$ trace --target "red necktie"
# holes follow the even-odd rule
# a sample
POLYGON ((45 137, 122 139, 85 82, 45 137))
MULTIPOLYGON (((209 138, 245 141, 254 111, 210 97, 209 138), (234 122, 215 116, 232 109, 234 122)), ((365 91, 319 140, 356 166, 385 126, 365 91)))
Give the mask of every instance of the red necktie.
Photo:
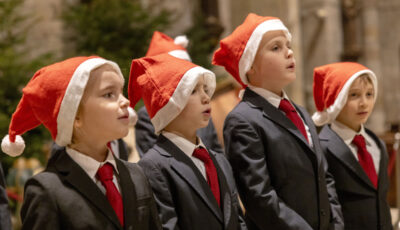
POLYGON ((206 171, 207 181, 216 200, 219 206, 220 206, 220 194, 218 178, 217 172, 214 164, 209 154, 206 149, 199 147, 194 150, 193 157, 195 157, 199 159, 204 163, 206 171))
POLYGON ((362 167, 369 178, 375 187, 376 188, 377 188, 378 180, 377 175, 371 154, 367 151, 364 137, 361 135, 356 135, 353 140, 352 143, 357 146, 358 151, 357 151, 359 162, 362 167))
POLYGON ((304 124, 302 120, 298 114, 296 110, 287 99, 282 99, 280 102, 279 109, 283 111, 286 115, 294 124, 303 135, 307 141, 309 143, 308 138, 304 124))
POLYGON ((124 226, 123 205, 122 198, 114 183, 113 182, 113 166, 109 163, 107 163, 98 169, 97 174, 98 179, 99 179, 106 190, 106 196, 112 207, 117 215, 118 218, 121 224, 121 226, 124 226))

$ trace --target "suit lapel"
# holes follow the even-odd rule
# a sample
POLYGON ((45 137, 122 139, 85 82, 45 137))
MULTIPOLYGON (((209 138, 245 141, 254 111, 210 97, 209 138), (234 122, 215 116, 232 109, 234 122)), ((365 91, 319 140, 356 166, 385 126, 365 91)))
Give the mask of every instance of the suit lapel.
POLYGON ((198 194, 203 201, 211 210, 220 221, 223 222, 223 219, 221 211, 216 200, 212 199, 214 196, 206 181, 194 164, 190 158, 175 145, 166 138, 161 134, 158 139, 156 144, 154 147, 160 154, 168 157, 172 157, 170 161, 171 166, 176 173, 184 179, 192 188, 196 194, 198 194))
POLYGON ((218 175, 218 179, 220 191, 220 195, 221 201, 220 199, 221 208, 223 213, 225 229, 228 229, 228 227, 230 220, 232 212, 231 197, 231 195, 229 187, 225 177, 225 173, 224 172, 220 166, 215 153, 209 150, 210 156, 216 168, 218 175))
POLYGON ((134 226, 139 222, 137 218, 138 218, 137 211, 137 198, 135 186, 132 181, 132 178, 130 177, 128 169, 125 166, 120 160, 116 158, 116 162, 119 174, 121 193, 123 201, 124 206, 124 218, 125 226, 134 226))
POLYGON ((313 152, 315 151, 309 146, 308 142, 291 120, 285 116, 285 114, 280 111, 266 100, 248 88, 246 88, 243 98, 243 101, 250 103, 250 106, 260 108, 263 112, 264 117, 266 117, 287 130, 298 139, 313 152))
POLYGON ((122 229, 117 216, 111 205, 109 203, 106 197, 81 167, 70 158, 64 149, 63 152, 57 155, 58 157, 55 162, 55 167, 61 174, 66 182, 72 185, 79 193, 93 204, 97 208, 99 212, 104 214, 118 229, 122 229))
POLYGON ((330 152, 346 166, 352 171, 366 184, 373 189, 376 189, 372 183, 367 175, 357 160, 353 155, 349 148, 344 142, 329 126, 325 126, 321 131, 320 136, 321 141, 324 141, 328 142, 328 148, 330 152))
MULTIPOLYGON (((321 149, 320 146, 318 134, 313 122, 308 114, 304 108, 298 107, 296 104, 295 106, 296 108, 299 112, 302 118, 305 122, 309 129, 309 130, 313 143, 314 152, 317 153, 317 150, 315 149, 321 149)), ((316 154, 318 165, 321 165, 322 161, 322 157, 320 154, 316 154)), ((303 138, 303 135, 302 136, 303 138)))
POLYGON ((378 174, 378 190, 380 187, 381 189, 383 185, 380 183, 384 183, 385 180, 388 180, 383 177, 386 175, 386 172, 383 172, 387 169, 388 165, 388 155, 384 154, 387 153, 386 147, 384 145, 374 133, 367 129, 365 129, 365 130, 369 136, 373 138, 373 139, 377 145, 380 151, 380 155, 379 172, 377 172, 378 174))

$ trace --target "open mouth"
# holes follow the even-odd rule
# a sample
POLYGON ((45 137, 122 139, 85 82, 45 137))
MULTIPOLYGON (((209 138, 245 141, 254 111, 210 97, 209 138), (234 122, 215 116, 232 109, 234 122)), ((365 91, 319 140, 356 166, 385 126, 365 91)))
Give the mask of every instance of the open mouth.
POLYGON ((128 119, 129 118, 129 114, 125 114, 127 115, 124 115, 118 118, 119 119, 128 119))
POLYGON ((295 63, 294 62, 290 64, 287 68, 288 69, 290 69, 294 70, 295 68, 295 63))
POLYGON ((203 115, 204 114, 210 115, 211 113, 211 109, 206 109, 208 110, 203 111, 203 115))

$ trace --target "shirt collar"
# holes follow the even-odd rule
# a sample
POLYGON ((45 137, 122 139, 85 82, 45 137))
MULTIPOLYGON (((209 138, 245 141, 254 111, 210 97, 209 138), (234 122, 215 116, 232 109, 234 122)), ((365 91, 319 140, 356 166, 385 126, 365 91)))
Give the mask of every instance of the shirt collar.
POLYGON ((96 178, 96 174, 99 168, 105 164, 110 163, 113 167, 116 173, 118 174, 118 170, 116 166, 116 162, 112 153, 109 149, 107 155, 105 162, 99 162, 91 157, 84 154, 74 149, 67 147, 66 146, 66 151, 69 156, 88 174, 91 179, 95 179, 96 178))
POLYGON ((270 91, 263 88, 256 87, 251 85, 248 85, 249 88, 256 93, 265 99, 274 106, 274 107, 279 108, 280 102, 282 99, 286 99, 290 101, 285 91, 284 90, 282 96, 280 96, 270 91))
POLYGON ((197 137, 198 143, 197 145, 193 144, 193 143, 186 139, 173 133, 165 131, 162 131, 162 134, 177 146, 187 155, 191 157, 195 149, 199 147, 203 147, 203 148, 207 149, 203 143, 201 139, 202 138, 197 137))
POLYGON ((365 140, 367 145, 369 145, 372 143, 369 143, 370 141, 363 125, 361 125, 361 128, 359 132, 356 132, 352 129, 347 126, 336 120, 331 123, 331 129, 337 133, 343 140, 347 145, 350 145, 356 135, 361 135, 363 136, 365 140))

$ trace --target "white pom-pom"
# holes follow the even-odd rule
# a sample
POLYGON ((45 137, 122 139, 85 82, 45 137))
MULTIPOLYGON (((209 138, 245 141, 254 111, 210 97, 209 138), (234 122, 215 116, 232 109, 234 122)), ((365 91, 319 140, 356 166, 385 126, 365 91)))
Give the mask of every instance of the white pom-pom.
POLYGON ((318 111, 313 114, 312 119, 314 122, 316 126, 321 126, 325 124, 329 123, 329 113, 328 115, 327 111, 322 111, 320 112, 318 111))
POLYGON ((2 151, 7 154, 14 157, 17 156, 21 155, 23 152, 25 147, 25 143, 22 137, 19 135, 16 136, 15 142, 11 142, 9 138, 9 135, 6 135, 2 140, 1 147, 2 151))
POLYGON ((185 48, 187 48, 189 41, 185 35, 179 35, 181 36, 177 36, 174 40, 174 43, 177 45, 179 45, 185 48))
POLYGON ((130 126, 134 126, 137 122, 138 118, 137 114, 133 108, 129 107, 128 106, 129 118, 129 124, 130 126))

